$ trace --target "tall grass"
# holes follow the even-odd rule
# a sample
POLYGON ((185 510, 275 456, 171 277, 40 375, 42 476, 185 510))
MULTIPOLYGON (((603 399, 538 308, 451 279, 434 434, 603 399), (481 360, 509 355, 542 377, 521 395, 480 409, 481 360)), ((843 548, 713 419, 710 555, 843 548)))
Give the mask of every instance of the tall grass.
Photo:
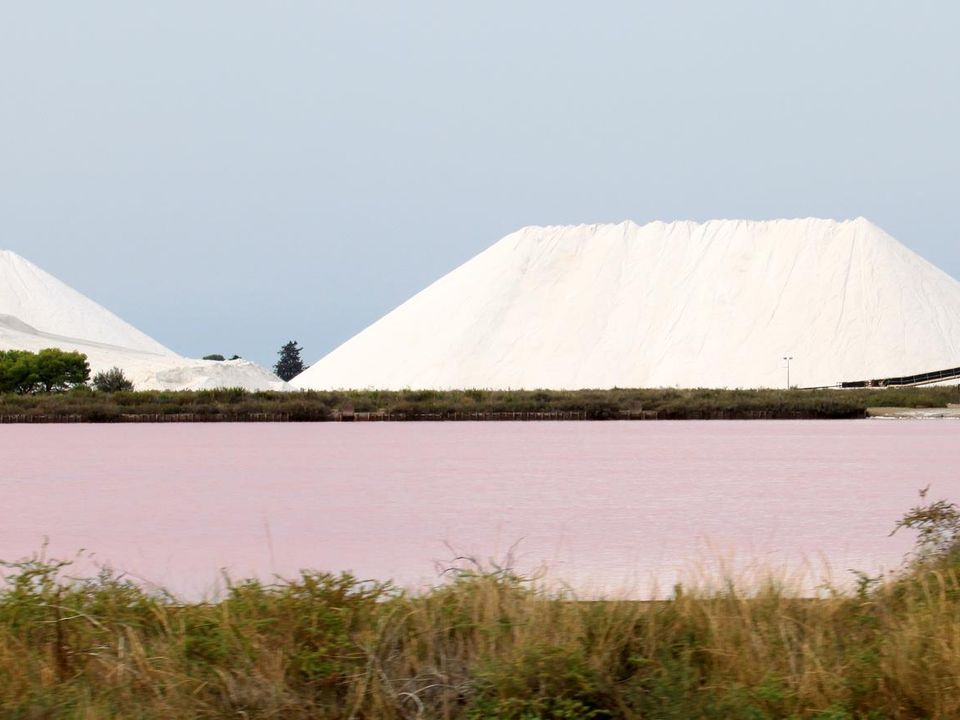
MULTIPOLYGON (((579 601, 568 593, 551 591, 504 568, 458 574, 432 590, 413 594, 351 576, 305 572, 295 579, 268 584, 250 580, 232 584, 218 602, 182 602, 166 594, 149 593, 115 574, 72 580, 69 565, 36 558, 9 565, 5 588, 0 593, 0 716, 7 718, 281 718, 390 719, 439 718, 530 720, 599 718, 744 719, 960 718, 960 561, 944 527, 959 527, 956 513, 926 535, 917 558, 900 573, 883 579, 862 577, 854 590, 827 590, 817 599, 799 597, 777 577, 747 586, 723 577, 698 589, 676 588, 671 598, 655 602, 579 601)), ((933 516, 922 509, 906 525, 919 530, 933 516)))
POLYGON ((308 391, 300 392, 248 392, 240 389, 170 392, 96 392, 84 387, 68 392, 30 395, 0 394, 0 416, 75 416, 89 422, 118 422, 131 415, 174 415, 219 416, 225 419, 242 419, 255 414, 281 414, 293 421, 320 421, 333 419, 337 412, 349 407, 360 413, 383 413, 402 418, 451 418, 468 414, 538 413, 545 412, 575 413, 588 419, 604 420, 645 413, 663 419, 790 417, 832 418, 864 417, 867 407, 940 407, 960 401, 960 386, 838 390, 621 389, 564 391, 538 390, 501 391, 497 390, 308 391))

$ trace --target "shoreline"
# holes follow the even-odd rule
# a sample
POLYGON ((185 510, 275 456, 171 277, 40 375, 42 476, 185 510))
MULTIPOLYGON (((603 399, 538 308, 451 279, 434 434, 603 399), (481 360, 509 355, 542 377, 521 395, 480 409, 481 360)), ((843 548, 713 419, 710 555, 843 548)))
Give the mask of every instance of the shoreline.
POLYGON ((0 425, 103 424, 179 424, 320 423, 428 423, 473 422, 478 423, 501 422, 683 422, 706 421, 870 420, 960 420, 960 411, 937 408, 924 409, 904 408, 889 409, 883 408, 876 409, 870 408, 865 414, 847 417, 827 416, 812 414, 774 414, 761 411, 750 415, 721 413, 684 417, 645 417, 625 416, 600 419, 579 417, 574 413, 559 416, 549 413, 519 413, 485 414, 479 417, 459 416, 424 416, 374 415, 368 414, 348 420, 337 417, 325 419, 297 420, 281 415, 262 417, 258 414, 240 416, 200 414, 146 415, 128 415, 106 420, 91 419, 78 415, 44 415, 0 416, 0 425))

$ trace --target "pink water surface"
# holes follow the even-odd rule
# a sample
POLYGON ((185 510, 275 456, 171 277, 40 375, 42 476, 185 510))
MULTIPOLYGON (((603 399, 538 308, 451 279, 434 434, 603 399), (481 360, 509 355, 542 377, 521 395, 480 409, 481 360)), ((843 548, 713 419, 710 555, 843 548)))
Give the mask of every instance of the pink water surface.
POLYGON ((234 576, 290 574, 301 568, 344 571, 410 585, 436 581, 437 565, 449 565, 455 553, 502 560, 515 544, 515 562, 524 569, 546 565, 551 576, 586 591, 636 590, 657 577, 666 586, 697 563, 725 557, 791 567, 828 563, 836 575, 897 565, 909 545, 909 537, 887 537, 894 521, 917 499, 917 489, 931 483, 931 495, 960 499, 960 423, 945 421, 864 421, 693 422, 62 425, 0 427, 0 479, 5 511, 0 526, 0 559, 15 559, 34 553, 49 539, 48 555, 63 557, 85 548, 98 561, 184 594, 213 592, 220 568, 234 576))

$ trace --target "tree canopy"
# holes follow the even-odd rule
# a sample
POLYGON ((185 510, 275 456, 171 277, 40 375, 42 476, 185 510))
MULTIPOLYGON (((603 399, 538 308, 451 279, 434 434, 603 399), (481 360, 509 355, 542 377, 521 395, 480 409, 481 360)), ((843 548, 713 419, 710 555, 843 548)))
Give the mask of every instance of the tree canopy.
POLYGON ((307 367, 303 362, 301 356, 302 348, 298 346, 296 341, 291 340, 282 346, 278 353, 280 357, 274 368, 276 374, 284 381, 289 381, 304 371, 307 367))
POLYGON ((54 348, 47 348, 36 353, 22 350, 14 350, 0 351, 0 392, 32 393, 62 391, 78 385, 84 385, 90 378, 90 369, 86 355, 78 352, 69 352, 54 348))

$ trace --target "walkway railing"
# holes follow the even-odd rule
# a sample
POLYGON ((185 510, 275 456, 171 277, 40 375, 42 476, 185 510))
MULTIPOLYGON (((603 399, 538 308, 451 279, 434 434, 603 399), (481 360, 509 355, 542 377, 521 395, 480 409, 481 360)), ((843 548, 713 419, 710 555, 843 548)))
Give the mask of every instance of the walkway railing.
POLYGON ((838 387, 847 388, 910 386, 918 386, 956 379, 960 379, 960 367, 949 369, 898 377, 858 381, 842 382, 838 387))

